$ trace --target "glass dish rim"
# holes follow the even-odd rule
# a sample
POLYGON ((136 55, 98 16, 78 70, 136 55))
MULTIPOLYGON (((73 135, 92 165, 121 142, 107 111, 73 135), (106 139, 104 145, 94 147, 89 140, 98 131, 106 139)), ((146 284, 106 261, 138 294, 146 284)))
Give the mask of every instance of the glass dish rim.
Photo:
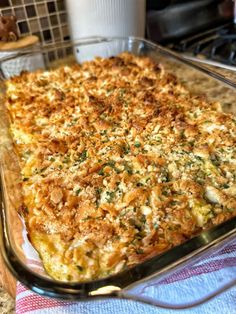
MULTIPOLYGON (((151 276, 161 276, 170 270, 176 271, 178 266, 182 266, 188 262, 193 257, 199 257, 211 248, 221 245, 227 239, 235 238, 236 234, 236 217, 204 232, 178 246, 171 249, 166 252, 152 258, 122 272, 102 279, 79 283, 74 282, 68 283, 63 282, 44 277, 34 273, 18 259, 10 244, 9 237, 9 231, 7 226, 5 213, 6 209, 4 199, 4 187, 1 190, 2 203, 1 210, 1 228, 2 237, 0 237, 1 244, 4 261, 10 270, 18 280, 31 289, 36 292, 45 295, 70 300, 79 300, 92 297, 91 293, 102 287, 110 285, 120 289, 126 289, 133 284, 138 284, 143 280, 145 280, 151 276), (171 252, 173 253, 171 264, 163 266, 160 270, 151 270, 156 261, 160 262, 160 258, 167 259, 171 252), (183 250, 187 248, 187 252, 183 256, 176 258, 178 251, 183 250), (206 242, 204 238, 209 238, 213 237, 213 240, 206 242), (146 270, 140 276, 139 271, 142 269, 146 270), (203 244, 204 240, 205 244, 199 247, 199 242, 203 244)), ((59 43, 37 48, 33 50, 25 50, 15 55, 0 59, 0 63, 6 61, 12 60, 19 57, 31 54, 36 54, 40 52, 46 52, 52 49, 68 46, 72 48, 76 46, 121 40, 130 41, 135 41, 143 43, 168 56, 218 80, 230 87, 236 88, 236 84, 223 76, 200 65, 194 63, 184 58, 178 54, 142 38, 130 37, 89 37, 73 42, 59 43)), ((113 289, 108 296, 115 295, 113 289)), ((3 177, 1 172, 1 188, 3 181, 3 177)), ((98 292, 96 295, 104 295, 98 292)))
MULTIPOLYGON (((0 58, 0 67, 2 62, 13 60, 20 57, 42 53, 48 52, 51 50, 68 47, 73 48, 80 46, 91 44, 96 44, 105 42, 118 41, 135 41, 144 43, 153 49, 158 50, 162 53, 177 60, 186 65, 212 77, 213 78, 231 87, 236 88, 236 82, 234 82, 223 75, 211 69, 209 69, 202 64, 201 63, 197 63, 187 58, 185 58, 180 54, 165 47, 161 46, 161 45, 150 40, 138 37, 128 36, 130 37, 122 37, 116 36, 112 37, 98 36, 92 36, 90 37, 86 37, 75 40, 71 40, 52 43, 44 45, 38 45, 30 48, 26 48, 21 50, 14 50, 14 54, 10 55, 0 58)), ((3 52, 12 52, 12 50, 6 50, 3 52)), ((0 80, 4 80, 4 78, 0 78, 0 80)))

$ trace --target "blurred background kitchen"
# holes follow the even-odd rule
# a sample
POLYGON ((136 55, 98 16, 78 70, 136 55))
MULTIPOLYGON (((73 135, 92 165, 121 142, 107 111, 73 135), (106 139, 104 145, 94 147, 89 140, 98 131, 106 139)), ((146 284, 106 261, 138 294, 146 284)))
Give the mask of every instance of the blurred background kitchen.
MULTIPOLYGON (((43 45, 93 35, 118 36, 125 36, 129 35, 141 37, 145 36, 153 41, 158 42, 184 54, 190 58, 197 58, 201 61, 207 60, 234 69, 236 62, 236 27, 234 23, 234 1, 230 0, 133 0, 85 0, 0 0, 0 15, 4 16, 15 15, 17 19, 17 25, 19 36, 36 35, 43 45)), ((71 53, 71 47, 48 52, 47 57, 49 61, 64 57, 71 53)))
MULTIPOLYGON (((36 35, 43 45, 60 41, 66 41, 70 39, 69 32, 66 9, 65 6, 65 0, 49 1, 51 0, 0 0, 0 15, 4 16, 15 15, 17 19, 17 23, 18 33, 20 37, 30 35, 36 35)), ((70 54, 71 50, 60 49, 55 52, 53 51, 49 52, 47 56, 50 61, 60 58, 63 58, 66 54, 70 54)))

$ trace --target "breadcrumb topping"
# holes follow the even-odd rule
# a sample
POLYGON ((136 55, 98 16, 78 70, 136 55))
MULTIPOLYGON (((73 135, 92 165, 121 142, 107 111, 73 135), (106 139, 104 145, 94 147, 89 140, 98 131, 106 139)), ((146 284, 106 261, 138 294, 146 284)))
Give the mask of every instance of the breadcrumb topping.
POLYGON ((205 229, 223 222, 236 214, 236 122, 235 116, 221 112, 217 103, 211 103, 204 97, 194 96, 180 84, 172 73, 166 73, 163 66, 146 57, 138 57, 128 53, 106 59, 98 58, 80 65, 61 67, 53 71, 24 73, 7 81, 7 96, 6 103, 11 120, 11 130, 21 167, 23 192, 25 205, 24 214, 30 238, 41 257, 46 270, 54 278, 65 281, 81 281, 108 276, 143 261, 183 242, 205 229))

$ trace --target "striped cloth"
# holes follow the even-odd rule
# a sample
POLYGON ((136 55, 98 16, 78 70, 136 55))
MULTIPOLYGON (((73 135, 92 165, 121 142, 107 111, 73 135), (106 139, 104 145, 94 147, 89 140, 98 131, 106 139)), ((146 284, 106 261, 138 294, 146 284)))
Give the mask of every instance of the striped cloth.
MULTIPOLYGON (((65 302, 40 296, 25 288, 22 284, 18 283, 17 287, 16 306, 16 314, 32 313, 33 314, 92 314, 108 314, 112 313, 117 314, 139 314, 146 313, 155 314, 153 313, 168 314, 180 313, 189 314, 236 314, 236 287, 234 287, 206 303, 195 308, 184 310, 172 310, 162 309, 132 301, 114 299, 93 301, 73 302, 65 302)), ((192 301, 204 296, 208 292, 213 290, 232 279, 236 278, 236 242, 232 243, 218 252, 190 267, 187 267, 158 282, 152 281, 146 284, 141 285, 132 290, 132 293, 148 297, 175 304, 183 303, 192 301)))
POLYGON ((27 71, 31 72, 36 70, 39 69, 44 69, 45 67, 43 56, 41 53, 40 53, 18 57, 16 57, 17 53, 17 51, 7 52, 0 51, 1 71, 6 79, 10 78, 12 76, 18 75, 23 71, 27 71), (1 61, 1 59, 7 58, 8 57, 12 57, 13 59, 6 61, 1 61))

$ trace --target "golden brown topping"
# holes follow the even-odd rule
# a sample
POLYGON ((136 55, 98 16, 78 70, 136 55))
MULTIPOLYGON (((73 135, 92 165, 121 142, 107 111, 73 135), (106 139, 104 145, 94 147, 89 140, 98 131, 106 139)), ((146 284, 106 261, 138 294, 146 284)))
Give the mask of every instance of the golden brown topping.
POLYGON ((236 158, 236 121, 234 116, 219 111, 219 104, 211 103, 204 97, 192 96, 178 81, 174 74, 164 72, 164 68, 147 57, 137 57, 127 52, 108 59, 97 58, 80 66, 64 67, 48 72, 23 73, 7 82, 7 105, 11 119, 11 130, 20 159, 25 206, 24 213, 32 242, 42 257, 45 267, 51 276, 60 280, 82 281, 106 276, 141 262, 189 239, 200 231, 222 222, 236 214, 235 172, 236 158))

